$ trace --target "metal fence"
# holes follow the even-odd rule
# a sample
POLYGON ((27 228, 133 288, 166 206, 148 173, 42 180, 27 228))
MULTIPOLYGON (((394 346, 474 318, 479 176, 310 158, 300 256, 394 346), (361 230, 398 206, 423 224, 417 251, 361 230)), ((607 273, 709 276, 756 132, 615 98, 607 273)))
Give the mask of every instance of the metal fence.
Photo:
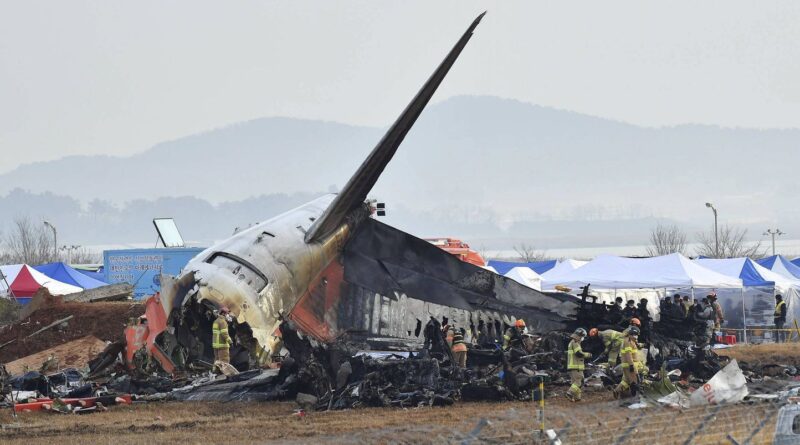
POLYGON ((328 437, 319 442, 343 444, 348 443, 390 443, 413 444, 426 443, 449 444, 481 444, 486 443, 509 444, 634 444, 639 445, 682 444, 730 444, 735 445, 772 443, 780 404, 764 402, 708 406, 680 409, 664 407, 652 407, 644 409, 629 409, 630 399, 627 403, 613 402, 563 404, 545 408, 545 430, 550 430, 550 435, 540 433, 539 408, 535 403, 520 404, 518 408, 499 408, 504 405, 484 402, 485 415, 450 424, 435 421, 446 410, 460 410, 460 405, 442 408, 418 408, 431 410, 431 422, 351 433, 344 436, 328 437))

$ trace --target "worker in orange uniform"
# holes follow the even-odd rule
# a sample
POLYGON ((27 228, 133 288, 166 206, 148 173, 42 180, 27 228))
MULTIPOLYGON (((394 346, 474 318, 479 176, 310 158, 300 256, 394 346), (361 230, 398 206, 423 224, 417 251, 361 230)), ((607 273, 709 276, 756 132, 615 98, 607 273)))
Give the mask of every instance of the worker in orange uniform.
POLYGON ((232 342, 229 333, 228 326, 228 322, 232 321, 227 307, 223 306, 219 309, 217 317, 213 323, 212 330, 212 346, 214 353, 214 358, 215 362, 222 362, 228 364, 230 361, 230 353, 229 349, 232 342))
POLYGON ((451 349, 454 361, 457 367, 462 368, 466 368, 468 349, 466 344, 464 340, 464 335, 459 329, 455 329, 451 349))

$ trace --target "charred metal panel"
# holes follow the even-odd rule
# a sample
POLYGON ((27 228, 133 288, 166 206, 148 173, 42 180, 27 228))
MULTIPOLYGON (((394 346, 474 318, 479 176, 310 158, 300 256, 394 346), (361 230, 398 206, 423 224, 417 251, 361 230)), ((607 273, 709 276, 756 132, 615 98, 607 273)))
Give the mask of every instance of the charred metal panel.
MULTIPOLYGON (((529 311, 540 312, 545 319, 561 322, 574 314, 577 308, 577 301, 569 296, 547 295, 521 285, 514 281, 460 260, 425 241, 374 220, 369 219, 360 224, 346 245, 343 254, 344 278, 347 283, 371 290, 379 294, 391 296, 402 294, 418 300, 468 311, 484 308, 504 310, 506 314, 513 314, 515 308, 524 307, 529 311)), ((504 320, 509 325, 511 320, 504 320)))

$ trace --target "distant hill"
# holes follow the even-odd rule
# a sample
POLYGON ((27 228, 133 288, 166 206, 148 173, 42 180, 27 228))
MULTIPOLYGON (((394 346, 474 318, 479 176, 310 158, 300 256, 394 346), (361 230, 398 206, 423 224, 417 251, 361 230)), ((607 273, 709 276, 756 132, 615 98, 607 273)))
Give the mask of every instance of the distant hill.
MULTIPOLYGON (((431 106, 421 117, 374 190, 374 196, 388 203, 390 224, 428 234, 441 234, 465 225, 477 233, 506 230, 503 236, 521 234, 565 240, 578 233, 539 233, 528 229, 557 230, 560 221, 651 221, 664 216, 696 225, 710 221, 710 213, 702 204, 712 200, 720 210, 720 219, 760 227, 773 222, 800 225, 795 172, 800 157, 800 130, 769 130, 735 129, 690 125, 665 128, 644 128, 600 118, 491 97, 457 97, 431 106)), ((25 165, 0 176, 0 196, 16 188, 38 193, 50 192, 73 197, 85 204, 96 197, 121 205, 127 201, 192 196, 208 203, 236 202, 263 195, 316 193, 341 187, 382 135, 383 129, 352 126, 328 122, 282 118, 262 118, 166 142, 131 157, 77 156, 25 165)), ((644 224, 634 235, 626 228, 621 237, 637 237, 630 242, 643 243, 644 224)))

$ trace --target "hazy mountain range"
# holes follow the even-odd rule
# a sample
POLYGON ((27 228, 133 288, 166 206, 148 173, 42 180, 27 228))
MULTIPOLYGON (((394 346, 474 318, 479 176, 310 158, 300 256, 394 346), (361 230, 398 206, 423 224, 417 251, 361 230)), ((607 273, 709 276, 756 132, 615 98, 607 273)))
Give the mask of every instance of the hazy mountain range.
MULTIPOLYGON (((702 204, 711 200, 720 211, 720 221, 748 227, 755 233, 779 224, 784 231, 800 233, 800 210, 796 205, 795 169, 800 159, 800 130, 760 130, 688 125, 664 128, 645 128, 595 117, 491 97, 457 97, 428 107, 374 189, 374 197, 386 202, 390 212, 385 222, 419 235, 450 235, 474 240, 489 248, 507 248, 521 240, 544 247, 643 244, 656 220, 675 220, 691 232, 707 226, 712 214, 702 204)), ((22 213, 59 222, 66 243, 116 243, 147 242, 156 239, 149 220, 157 216, 175 216, 186 238, 206 243, 229 235, 234 228, 267 218, 344 184, 382 134, 384 129, 287 118, 262 118, 162 143, 131 157, 69 156, 53 161, 28 164, 0 176, 0 228, 22 213)))

